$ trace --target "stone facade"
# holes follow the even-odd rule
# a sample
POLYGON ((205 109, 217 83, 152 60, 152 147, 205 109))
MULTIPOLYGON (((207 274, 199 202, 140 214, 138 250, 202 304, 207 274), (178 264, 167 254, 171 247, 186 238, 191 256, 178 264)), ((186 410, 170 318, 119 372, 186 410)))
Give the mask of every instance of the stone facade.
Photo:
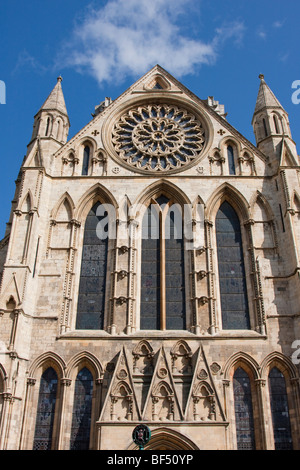
MULTIPOLYGON (((157 65, 114 101, 108 98, 96 108, 92 120, 68 142, 69 120, 59 77, 55 87, 35 117, 32 137, 16 183, 16 191, 5 236, 0 245, 1 277, 0 310, 0 337, 1 341, 0 382, 1 391, 0 449, 20 450, 36 448, 71 449, 79 432, 74 412, 79 372, 83 370, 91 377, 88 424, 83 430, 90 449, 123 450, 136 448, 132 441, 132 429, 139 423, 146 423, 152 431, 149 449, 226 450, 241 448, 274 449, 283 446, 300 448, 299 412, 299 371, 296 340, 300 341, 300 261, 300 167, 286 112, 261 76, 257 101, 252 123, 257 144, 253 145, 228 123, 223 106, 212 98, 201 100, 157 65), (166 294, 161 287, 160 328, 141 329, 143 315, 141 226, 145 210, 151 200, 155 203, 162 196, 188 210, 185 224, 190 230, 189 240, 185 240, 184 261, 185 329, 166 328, 166 294), (104 293, 103 328, 78 329, 76 320, 79 307, 80 281, 86 218, 96 202, 111 206, 115 214, 115 236, 108 239, 104 293), (226 200, 238 215, 244 260, 249 328, 223 328, 222 297, 216 229, 216 217, 226 200), (275 414, 270 372, 275 368, 286 400, 280 412, 288 416, 282 438, 275 414), (41 408, 41 395, 44 389, 45 404, 52 409, 48 419, 41 408), (243 422, 250 437, 243 441, 243 422), (241 371, 244 378, 238 379, 235 371, 241 371)), ((165 277, 165 253, 162 249, 160 261, 161 276, 165 277)))

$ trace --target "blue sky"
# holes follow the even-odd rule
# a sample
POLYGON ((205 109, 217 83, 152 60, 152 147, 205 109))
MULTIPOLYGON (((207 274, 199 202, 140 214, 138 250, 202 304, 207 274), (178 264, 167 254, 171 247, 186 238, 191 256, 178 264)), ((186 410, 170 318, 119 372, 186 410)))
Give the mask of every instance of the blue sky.
POLYGON ((107 97, 116 98, 154 65, 158 63, 202 99, 212 96, 226 107, 228 121, 253 143, 254 139, 251 122, 259 85, 258 75, 263 72, 266 81, 289 114, 293 138, 300 146, 300 105, 292 103, 292 82, 300 80, 299 39, 300 2, 296 0, 187 0, 101 0, 94 1, 73 0, 0 0, 0 79, 6 84, 6 104, 0 104, 0 156, 1 160, 0 183, 0 240, 4 235, 15 188, 15 181, 32 132, 33 118, 55 85, 57 76, 63 75, 62 85, 71 124, 69 138, 77 133, 90 119, 95 106, 107 97))

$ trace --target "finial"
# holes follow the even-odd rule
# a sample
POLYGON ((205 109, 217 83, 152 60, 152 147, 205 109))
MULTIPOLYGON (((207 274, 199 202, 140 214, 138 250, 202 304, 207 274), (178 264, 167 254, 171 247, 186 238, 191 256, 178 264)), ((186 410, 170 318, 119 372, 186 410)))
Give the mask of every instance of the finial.
POLYGON ((264 75, 262 74, 260 74, 259 77, 260 80, 264 80, 264 75))
POLYGON ((58 78, 57 76, 57 81, 60 82, 62 81, 62 77, 60 75, 58 78))

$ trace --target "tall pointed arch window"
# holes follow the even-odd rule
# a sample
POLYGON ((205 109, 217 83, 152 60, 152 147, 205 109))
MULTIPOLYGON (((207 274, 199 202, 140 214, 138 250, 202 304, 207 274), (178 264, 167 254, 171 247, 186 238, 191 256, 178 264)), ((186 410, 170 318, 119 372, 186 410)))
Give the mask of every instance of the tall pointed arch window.
POLYGON ((105 295, 107 261, 108 239, 108 214, 104 206, 98 201, 90 211, 87 217, 85 225, 82 256, 78 301, 77 310, 77 314, 76 329, 87 329, 91 330, 98 329, 103 329, 104 321, 105 295))
POLYGON ((273 120, 276 134, 279 134, 279 128, 278 119, 276 115, 273 115, 273 120))
POLYGON ((75 383, 74 397, 72 421, 70 446, 70 450, 89 450, 91 424, 92 400, 93 386, 93 377, 90 371, 85 367, 79 371, 75 383))
POLYGON ((55 370, 51 367, 49 367, 44 372, 41 377, 39 393, 38 407, 37 411, 33 450, 51 450, 52 448, 54 422, 58 380, 55 370))
POLYGON ((263 125, 265 136, 266 138, 268 135, 268 133, 266 121, 263 117, 263 125))
POLYGON ((181 207, 173 203, 163 195, 153 200, 147 209, 143 218, 142 233, 141 293, 140 320, 140 328, 161 330, 170 329, 185 329, 186 314, 185 307, 184 254, 184 244, 181 207))
POLYGON ((288 402, 285 379, 283 374, 277 367, 273 367, 270 372, 268 377, 271 409, 273 428, 275 450, 293 450, 290 421, 288 402))
POLYGON ((82 174, 83 176, 87 176, 89 172, 90 156, 90 148, 87 144, 84 148, 83 153, 83 157, 82 174))
POLYGON ((238 216, 232 206, 226 201, 224 201, 218 211, 216 218, 216 231, 217 251, 219 275, 220 293, 222 320, 222 325, 223 329, 250 329, 249 311, 246 281, 244 259, 240 222, 238 216))
POLYGON ((228 166, 229 170, 229 174, 231 175, 235 175, 236 173, 235 166, 234 155, 234 151, 232 146, 230 144, 227 148, 228 166))
POLYGON ((233 378, 234 402, 236 426, 237 446, 237 450, 255 450, 254 422, 253 417, 252 399, 250 378, 243 368, 240 367, 236 369, 233 378))
POLYGON ((50 117, 48 117, 46 123, 46 125, 45 136, 49 136, 50 125, 51 119, 50 121, 50 117))

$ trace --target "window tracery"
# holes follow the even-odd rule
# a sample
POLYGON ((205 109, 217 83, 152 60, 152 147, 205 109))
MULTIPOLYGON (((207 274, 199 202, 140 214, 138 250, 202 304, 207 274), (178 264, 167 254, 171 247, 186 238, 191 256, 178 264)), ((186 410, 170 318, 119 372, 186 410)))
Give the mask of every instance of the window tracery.
POLYGON ((114 127, 112 134, 112 140, 115 150, 120 158, 126 163, 132 167, 148 171, 159 172, 181 168, 192 162, 200 155, 204 148, 207 140, 204 128, 199 119, 187 110, 173 105, 163 104, 152 104, 150 105, 143 105, 129 111, 121 117, 114 127))
POLYGON ((173 204, 169 199, 162 195, 149 205, 144 215, 143 222, 141 275, 141 302, 140 329, 185 329, 185 292, 184 269, 184 245, 182 223, 182 216, 180 208, 177 204, 173 204))

